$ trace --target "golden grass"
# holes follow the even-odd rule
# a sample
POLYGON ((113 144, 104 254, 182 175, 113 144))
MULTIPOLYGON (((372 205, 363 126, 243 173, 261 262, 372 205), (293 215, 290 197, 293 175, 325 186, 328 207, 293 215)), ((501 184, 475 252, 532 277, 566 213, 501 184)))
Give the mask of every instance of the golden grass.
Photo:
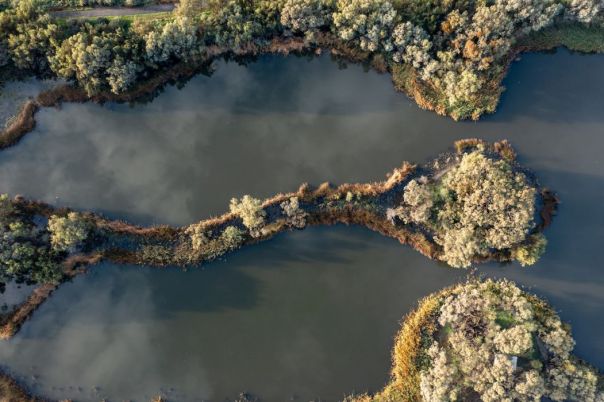
POLYGON ((0 339, 5 340, 11 338, 19 330, 22 325, 44 301, 46 301, 57 287, 55 284, 43 284, 36 288, 30 295, 25 302, 18 306, 16 310, 8 314, 3 314, 0 318, 0 339))
POLYGON ((10 125, 2 131, 0 131, 0 150, 14 145, 26 134, 34 129, 35 125, 35 119, 34 117, 39 107, 37 103, 33 100, 29 100, 24 103, 19 112, 10 125))
POLYGON ((346 402, 421 402, 420 385, 420 371, 426 367, 428 363, 426 352, 435 335, 436 325, 436 316, 445 297, 454 292, 457 286, 453 286, 428 296, 420 301, 417 308, 404 318, 401 328, 395 337, 392 353, 392 369, 389 383, 379 392, 374 395, 367 395, 351 396, 345 399, 346 402))

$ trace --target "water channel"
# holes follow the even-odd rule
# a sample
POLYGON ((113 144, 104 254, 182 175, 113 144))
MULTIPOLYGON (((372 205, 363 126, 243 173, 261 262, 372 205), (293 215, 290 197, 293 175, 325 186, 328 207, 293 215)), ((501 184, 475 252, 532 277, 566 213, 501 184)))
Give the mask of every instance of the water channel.
MULTIPOLYGON (((144 104, 65 104, 59 109, 46 109, 37 114, 38 127, 17 146, 0 152, 0 191, 105 214, 143 224, 186 224, 224 212, 231 197, 247 194, 262 197, 296 189, 301 183, 377 181, 405 160, 422 162, 449 148, 457 138, 478 137, 493 141, 508 138, 519 152, 521 163, 535 171, 542 184, 558 191, 562 204, 552 227, 546 231, 550 245, 544 258, 533 268, 492 264, 478 268, 486 275, 511 278, 549 300, 574 329, 578 355, 604 370, 603 332, 604 274, 599 252, 604 241, 604 214, 601 204, 604 194, 604 56, 584 56, 560 50, 555 54, 528 54, 511 67, 499 112, 478 122, 456 122, 422 110, 402 94, 394 92, 389 77, 352 65, 344 69, 326 56, 314 59, 268 56, 246 66, 220 62, 213 77, 197 76, 182 87, 170 86, 152 102, 144 104)), ((392 341, 402 317, 424 296, 465 277, 466 272, 445 267, 392 240, 361 228, 338 226, 283 234, 264 244, 243 249, 218 262, 188 272, 101 264, 61 288, 10 341, 0 342, 0 363, 33 391, 49 397, 87 401, 131 399, 142 402, 159 393, 183 401, 232 399, 245 390, 267 401, 320 399, 329 402, 354 392, 377 391, 388 379, 392 341)))

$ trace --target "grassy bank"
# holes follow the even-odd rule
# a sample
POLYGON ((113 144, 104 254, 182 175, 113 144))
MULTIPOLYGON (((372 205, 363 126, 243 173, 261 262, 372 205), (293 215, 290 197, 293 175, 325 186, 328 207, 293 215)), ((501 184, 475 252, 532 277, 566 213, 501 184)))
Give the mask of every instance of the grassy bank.
POLYGON ((539 51, 550 50, 559 47, 565 47, 571 50, 584 53, 600 53, 604 52, 604 27, 595 25, 593 26, 587 26, 580 24, 558 24, 534 33, 520 39, 517 44, 517 48, 523 51, 539 51))

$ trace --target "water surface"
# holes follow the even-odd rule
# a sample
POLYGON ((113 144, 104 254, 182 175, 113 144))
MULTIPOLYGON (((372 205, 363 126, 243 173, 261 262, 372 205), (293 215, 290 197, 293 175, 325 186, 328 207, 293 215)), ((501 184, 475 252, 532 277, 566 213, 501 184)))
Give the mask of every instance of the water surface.
MULTIPOLYGON (((520 153, 521 162, 535 171, 543 184, 557 190, 562 202, 558 216, 548 233, 549 251, 539 264, 527 270, 515 265, 480 267, 485 274, 512 278, 548 299, 573 326, 579 355, 604 370, 604 347, 599 340, 603 330, 604 280, 599 259, 604 219, 600 203, 604 196, 603 136, 604 126, 604 56, 580 56, 562 50, 555 55, 531 54, 512 66, 499 112, 480 121, 458 123, 419 109, 403 95, 394 92, 388 77, 354 66, 341 70, 326 57, 315 59, 265 57, 247 67, 221 63, 214 77, 197 76, 181 89, 170 87, 151 103, 136 106, 118 105, 69 104, 39 112, 37 128, 16 147, 0 153, 0 180, 2 191, 99 212, 141 223, 185 224, 224 212, 230 198, 248 193, 260 197, 295 189, 303 182, 376 181, 405 160, 421 162, 445 150, 458 138, 509 139, 520 153)), ((393 241, 362 229, 337 226, 283 234, 261 246, 247 248, 201 270, 158 270, 101 264, 58 291, 12 341, 0 343, 0 361, 35 390, 49 396, 94 400, 104 397, 142 401, 160 391, 179 400, 224 400, 246 390, 268 401, 295 400, 336 400, 352 392, 377 391, 387 379, 390 349, 399 321, 421 297, 463 278, 465 272, 446 268, 393 241)))

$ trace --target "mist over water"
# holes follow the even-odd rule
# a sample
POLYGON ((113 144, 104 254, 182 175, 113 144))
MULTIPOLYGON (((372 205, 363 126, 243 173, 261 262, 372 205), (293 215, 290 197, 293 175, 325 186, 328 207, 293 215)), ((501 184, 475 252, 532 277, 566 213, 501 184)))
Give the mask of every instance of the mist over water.
MULTIPOLYGON (((342 71, 327 56, 316 59, 264 57, 246 67, 222 63, 213 77, 197 76, 180 89, 170 86, 151 103, 135 105, 64 104, 60 109, 45 109, 38 114, 38 127, 17 146, 0 152, 0 191, 103 213, 143 224, 164 223, 182 225, 225 212, 231 197, 249 194, 259 197, 296 190, 301 183, 376 181, 406 160, 420 163, 451 147, 454 140, 476 136, 491 141, 508 138, 518 151, 521 163, 535 172, 542 184, 556 190, 562 202, 554 223, 546 232, 550 244, 544 258, 532 268, 492 264, 479 268, 487 275, 511 278, 549 300, 574 329, 578 355, 604 370, 604 347, 599 340, 603 330, 604 278, 599 250, 604 243, 602 201, 604 197, 604 112, 604 56, 580 56, 561 50, 556 55, 530 54, 512 66, 498 113, 476 122, 456 122, 419 109, 415 104, 393 89, 389 77, 352 65, 342 71)), ((464 278, 467 272, 447 268, 394 241, 361 228, 339 226, 282 234, 271 241, 239 251, 219 262, 186 272, 101 264, 66 285, 44 304, 13 340, 0 343, 0 362, 35 391, 50 397, 146 401, 158 392, 177 400, 224 400, 246 390, 268 401, 313 399, 337 400, 353 392, 377 391, 388 379, 392 341, 402 317, 425 295, 464 278)))

